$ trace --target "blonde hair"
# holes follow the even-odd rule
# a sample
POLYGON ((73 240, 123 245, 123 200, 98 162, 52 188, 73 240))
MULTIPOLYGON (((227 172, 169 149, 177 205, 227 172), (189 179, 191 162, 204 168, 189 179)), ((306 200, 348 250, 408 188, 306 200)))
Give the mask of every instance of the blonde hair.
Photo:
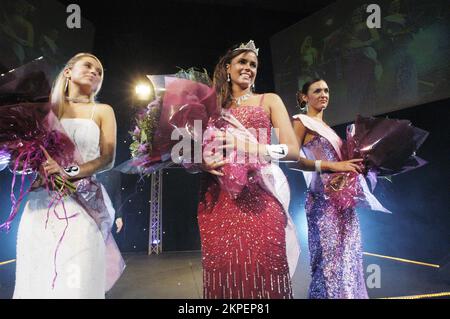
POLYGON ((95 91, 92 92, 89 98, 90 102, 94 102, 96 96, 100 90, 102 85, 104 74, 103 67, 100 61, 97 57, 92 54, 88 53, 78 53, 70 59, 58 75, 53 85, 50 96, 50 100, 52 104, 58 111, 58 118, 61 118, 64 113, 65 108, 68 104, 66 98, 69 94, 69 79, 64 76, 64 71, 73 67, 75 63, 85 57, 91 57, 99 63, 101 70, 101 76, 100 81, 95 91))

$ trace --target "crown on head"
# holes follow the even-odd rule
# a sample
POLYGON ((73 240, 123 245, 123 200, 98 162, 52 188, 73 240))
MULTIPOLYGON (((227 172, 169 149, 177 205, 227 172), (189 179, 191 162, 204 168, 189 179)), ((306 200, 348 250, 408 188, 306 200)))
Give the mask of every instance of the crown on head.
POLYGON ((246 43, 247 44, 241 43, 241 45, 237 48, 232 51, 239 50, 249 50, 253 51, 256 55, 257 57, 258 55, 259 48, 256 48, 253 40, 251 40, 246 43))

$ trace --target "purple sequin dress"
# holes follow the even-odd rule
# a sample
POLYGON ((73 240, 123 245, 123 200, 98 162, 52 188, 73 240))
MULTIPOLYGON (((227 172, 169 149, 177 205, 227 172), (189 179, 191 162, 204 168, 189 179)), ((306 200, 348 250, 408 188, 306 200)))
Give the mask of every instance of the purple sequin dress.
MULTIPOLYGON (((307 192, 306 207, 312 280, 309 291, 309 298, 350 299, 364 299, 368 298, 364 277, 360 231, 358 216, 354 208, 344 209, 339 209, 331 199, 327 199, 324 192, 323 180, 327 174, 314 173, 307 192)), ((339 157, 331 143, 324 136, 316 135, 312 140, 304 144, 302 149, 308 159, 315 160, 340 161, 339 157)))

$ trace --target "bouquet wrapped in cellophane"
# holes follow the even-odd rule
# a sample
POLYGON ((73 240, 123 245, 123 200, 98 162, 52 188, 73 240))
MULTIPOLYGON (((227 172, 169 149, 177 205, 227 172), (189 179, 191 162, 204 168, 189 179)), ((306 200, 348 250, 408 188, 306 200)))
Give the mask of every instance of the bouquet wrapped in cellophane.
MULTIPOLYGON (((256 137, 248 130, 228 111, 218 107, 216 94, 206 73, 190 69, 173 75, 166 75, 148 76, 155 96, 153 101, 137 113, 135 127, 130 133, 133 141, 130 148, 132 158, 116 168, 122 172, 148 175, 156 171, 177 163, 191 172, 199 172, 203 159, 210 152, 214 153, 224 143, 216 138, 218 134, 228 134, 242 143, 258 143, 256 137)), ((261 166, 268 165, 258 158, 251 160, 246 155, 239 157, 236 150, 219 152, 229 161, 219 169, 225 176, 216 176, 221 187, 225 189, 235 198, 249 182, 259 182, 263 184, 264 174, 261 166)))
POLYGON ((64 131, 48 102, 48 98, 50 87, 48 78, 47 65, 43 59, 37 59, 26 65, 11 71, 0 80, 0 171, 8 167, 13 174, 11 193, 12 208, 8 218, 0 227, 9 230, 10 224, 18 212, 21 203, 26 194, 32 189, 34 183, 25 190, 25 180, 26 176, 31 181, 44 176, 42 183, 49 190, 55 190, 57 198, 61 198, 74 192, 76 187, 65 176, 57 175, 45 176, 45 172, 41 168, 46 159, 42 148, 46 149, 50 156, 62 166, 66 166, 75 163, 79 160, 73 143, 64 131), (21 183, 18 197, 15 196, 16 177, 20 175, 21 183))
POLYGON ((214 91, 210 86, 210 81, 206 72, 200 72, 190 68, 171 75, 149 75, 153 99, 145 108, 138 110, 135 121, 135 127, 130 133, 133 141, 130 146, 131 159, 119 165, 116 169, 124 173, 146 175, 175 164, 180 164, 188 168, 194 168, 194 151, 195 143, 201 143, 202 134, 210 118, 217 116, 216 97, 214 91), (180 137, 184 138, 185 143, 178 153, 173 149, 180 141, 180 137), (197 130, 195 125, 197 120, 197 130))
MULTIPOLYGON (((428 136, 428 132, 413 126, 409 120, 368 117, 358 116, 354 124, 349 125, 346 130, 346 139, 341 148, 343 160, 363 158, 363 175, 369 180, 372 192, 375 188, 378 176, 389 179, 391 176, 403 173, 423 166, 427 162, 416 155, 417 151, 428 136)), ((332 200, 337 205, 343 208, 353 207, 364 199, 369 190, 364 188, 366 184, 361 182, 362 175, 349 172, 347 173, 338 173, 322 174, 321 178, 324 185, 325 196, 332 200)))

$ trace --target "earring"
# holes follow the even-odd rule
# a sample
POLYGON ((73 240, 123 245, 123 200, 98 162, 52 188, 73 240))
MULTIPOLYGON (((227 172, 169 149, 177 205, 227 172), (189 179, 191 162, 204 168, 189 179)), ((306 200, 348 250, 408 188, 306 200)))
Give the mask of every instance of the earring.
POLYGON ((255 90, 255 86, 254 82, 251 86, 252 91, 254 92, 255 90))
POLYGON ((67 92, 69 80, 70 79, 66 78, 64 90, 64 92, 67 92))
POLYGON ((299 108, 300 112, 306 114, 308 111, 308 103, 304 102, 304 101, 299 104, 297 99, 297 107, 299 108))
POLYGON ((231 78, 229 73, 227 73, 227 82, 231 82, 231 78))

